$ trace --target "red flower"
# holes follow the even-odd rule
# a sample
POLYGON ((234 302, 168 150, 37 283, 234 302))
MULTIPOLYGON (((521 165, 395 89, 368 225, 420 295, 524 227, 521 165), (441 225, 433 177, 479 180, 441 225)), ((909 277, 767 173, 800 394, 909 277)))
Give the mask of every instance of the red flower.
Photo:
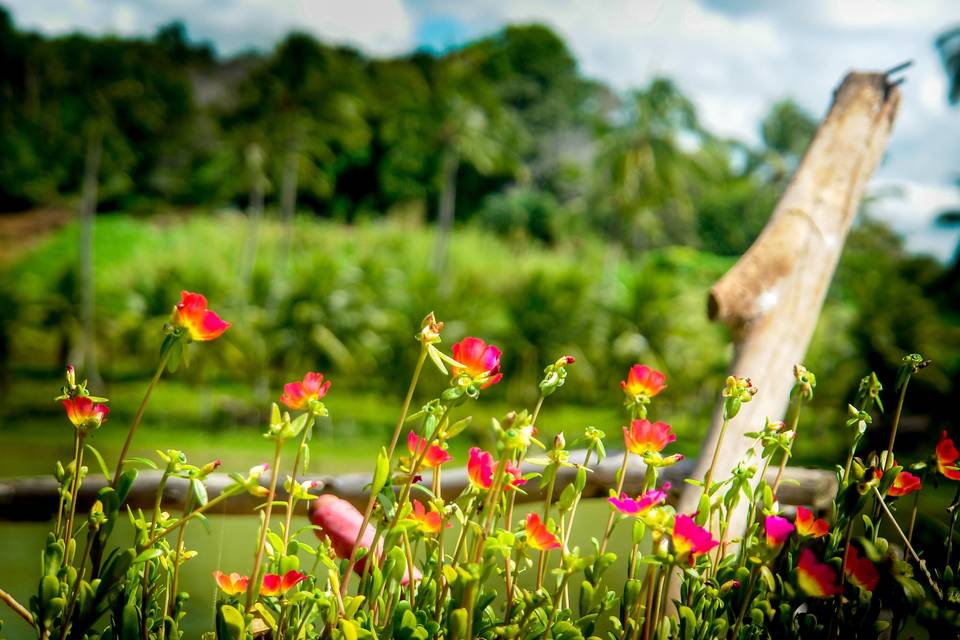
POLYGON ((492 486, 494 465, 492 455, 488 452, 482 450, 476 447, 469 449, 468 472, 468 477, 472 485, 478 489, 488 489, 492 486))
POLYGON ((628 451, 642 456, 650 452, 661 452, 666 445, 676 441, 676 436, 672 433, 670 425, 660 422, 652 423, 645 419, 640 420, 633 420, 629 428, 623 427, 625 446, 628 451))
POLYGON ((659 489, 653 489, 633 499, 625 494, 621 494, 619 499, 611 496, 608 500, 621 514, 635 517, 639 517, 644 515, 655 506, 662 503, 666 500, 671 484, 667 482, 659 489))
POLYGON ((525 528, 527 543, 532 547, 540 551, 547 551, 560 548, 561 545, 557 536, 551 533, 536 513, 532 513, 527 516, 525 528))
POLYGON ((68 418, 75 427, 80 428, 97 428, 106 420, 109 413, 109 408, 102 404, 95 404, 89 397, 79 396, 71 399, 65 399, 63 402, 68 418))
POLYGON ((219 588, 229 595, 236 595, 245 592, 248 586, 249 581, 248 577, 239 575, 238 573, 225 574, 220 571, 214 571, 213 576, 219 588))
POLYGON ((848 579, 854 584, 861 588, 871 592, 875 589, 879 580, 879 575, 874 565, 868 558, 859 556, 855 547, 848 545, 846 550, 845 573, 848 579))
POLYGON ((921 489, 921 482, 920 478, 906 471, 900 471, 897 475, 887 494, 896 497, 902 497, 921 489))
MULTIPOLYGON (((314 533, 321 539, 328 538, 335 553, 342 559, 349 558, 354 550, 354 544, 363 522, 363 515, 350 502, 329 494, 319 495, 310 505, 310 519, 312 524, 321 528, 314 533)), ((370 549, 374 539, 374 528, 368 523, 359 542, 360 547, 370 549)), ((379 542, 375 554, 366 554, 356 564, 358 572, 363 572, 366 560, 371 555, 379 559, 382 549, 382 542, 379 542)), ((404 572, 401 584, 408 584, 408 572, 404 572)), ((421 576, 419 570, 414 569, 414 579, 418 580, 421 576)))
POLYGON ((467 337, 452 346, 453 359, 464 366, 462 367, 452 367, 453 376, 467 375, 483 389, 495 384, 501 380, 500 365, 501 351, 496 346, 488 345, 484 340, 473 337, 467 337))
POLYGON ((283 393, 279 400, 291 409, 298 410, 307 407, 311 401, 315 401, 325 397, 331 384, 330 380, 324 381, 323 373, 309 372, 304 375, 303 382, 293 382, 285 384, 283 393))
POLYGON ((521 469, 511 461, 508 461, 505 468, 504 489, 507 490, 513 490, 527 483, 526 479, 522 477, 521 469))
POLYGON ((826 598, 834 595, 839 592, 836 573, 828 564, 818 561, 815 555, 809 548, 805 548, 801 553, 797 568, 797 578, 799 587, 808 595, 815 598, 826 598))
MULTIPOLYGON (((428 512, 419 500, 413 499, 413 513, 408 516, 408 519, 416 523, 417 528, 424 533, 431 534, 439 534, 442 521, 440 513, 432 508, 428 512)), ((448 522, 447 527, 451 526, 448 522)))
POLYGON ((936 448, 937 465, 940 473, 949 479, 954 480, 960 480, 960 470, 956 464, 960 454, 954 444, 952 439, 948 438, 946 431, 943 431, 941 438, 936 448))
POLYGON ((632 398, 643 396, 649 399, 657 395, 666 387, 664 374, 645 365, 635 364, 630 369, 627 380, 620 383, 622 389, 626 395, 632 398))
POLYGON ((813 512, 799 505, 794 523, 797 531, 800 536, 810 536, 814 538, 819 538, 827 534, 829 530, 829 525, 825 519, 814 519, 813 512))
POLYGON ((787 541, 795 529, 794 525, 788 520, 780 516, 766 516, 764 523, 764 528, 767 546, 773 549, 779 548, 787 541))
POLYGON ((707 553, 720 543, 714 539, 709 531, 696 525, 693 519, 686 515, 676 515, 672 536, 673 546, 678 562, 688 559, 692 566, 695 557, 707 553))
POLYGON ((203 295, 182 290, 181 301, 175 307, 173 314, 173 323, 187 329, 192 339, 196 341, 207 341, 215 339, 225 332, 231 325, 223 320, 214 312, 207 308, 207 300, 203 295))
POLYGON ((420 437, 412 431, 408 434, 407 446, 410 453, 415 459, 410 464, 415 464, 418 458, 423 455, 422 464, 430 468, 434 468, 451 460, 452 458, 446 450, 437 445, 428 445, 426 439, 420 437))
POLYGON ((264 596, 279 596, 285 593, 302 581, 306 579, 306 575, 295 570, 290 570, 282 576, 275 574, 266 574, 263 578, 260 594, 264 596))

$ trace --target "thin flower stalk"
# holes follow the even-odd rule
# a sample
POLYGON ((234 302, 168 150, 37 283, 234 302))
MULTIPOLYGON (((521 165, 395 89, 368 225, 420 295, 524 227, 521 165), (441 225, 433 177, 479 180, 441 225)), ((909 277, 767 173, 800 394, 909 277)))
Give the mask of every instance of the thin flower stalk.
POLYGON ((283 439, 277 438, 275 444, 275 450, 271 470, 271 479, 264 510, 264 515, 250 580, 246 594, 245 610, 249 612, 252 608, 254 603, 254 596, 259 586, 260 573, 273 506, 279 474, 279 467, 283 444, 283 439))

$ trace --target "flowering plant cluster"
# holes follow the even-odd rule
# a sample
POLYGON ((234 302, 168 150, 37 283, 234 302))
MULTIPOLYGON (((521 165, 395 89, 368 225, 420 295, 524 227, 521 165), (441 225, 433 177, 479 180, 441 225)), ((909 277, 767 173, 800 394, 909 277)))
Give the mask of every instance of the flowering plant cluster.
MULTIPOLYGON (((696 512, 680 513, 669 502, 671 485, 658 476, 683 457, 668 450, 677 438, 668 422, 653 419, 657 397, 667 388, 665 375, 648 366, 634 365, 621 384, 626 412, 619 471, 608 491, 608 516, 587 550, 571 544, 571 536, 590 475, 607 456, 604 432, 589 426, 569 449, 562 432, 546 445, 537 438, 544 401, 563 387, 575 358, 563 355, 545 368, 536 405, 493 422, 496 450, 469 449, 462 489, 452 490, 450 442, 470 424, 462 409, 501 380, 501 349, 476 337, 463 338, 446 354, 441 348, 443 324, 429 314, 416 335, 420 353, 390 443, 380 449, 362 508, 329 494, 315 495, 319 483, 304 479, 314 421, 328 413, 323 401, 332 383, 316 371, 284 386, 264 435, 273 445, 271 461, 230 477, 227 487, 210 498, 207 481, 221 461, 194 466, 177 450, 158 451, 156 460, 126 456, 152 391, 164 372, 188 360, 190 343, 214 340, 229 328, 198 294, 184 292, 166 328, 159 366, 128 433, 114 471, 85 438, 108 422, 107 399, 92 396, 70 367, 60 397, 74 436, 73 460, 55 468, 60 494, 58 513, 44 549, 37 592, 25 606, 0 589, 0 598, 35 629, 38 639, 179 640, 189 594, 179 591, 181 567, 196 554, 185 546, 187 526, 233 495, 248 494, 261 498, 261 520, 250 568, 223 567, 211 576, 220 594, 206 639, 404 638, 624 639, 869 638, 898 633, 910 620, 955 636, 960 630, 960 578, 951 553, 960 489, 950 506, 945 559, 932 567, 912 541, 919 499, 924 485, 960 481, 960 453, 946 431, 928 459, 906 466, 893 455, 907 384, 929 362, 916 355, 906 357, 896 383, 897 403, 886 451, 860 452, 863 437, 882 408, 878 377, 866 376, 849 411, 850 451, 844 466, 837 466, 837 492, 828 514, 782 507, 778 497, 804 404, 814 396, 816 376, 798 364, 785 421, 770 420, 747 434, 742 460, 727 478, 714 478, 719 441, 705 477, 686 480, 700 498, 696 512), (153 508, 145 512, 126 505, 140 467, 161 471, 153 508), (427 360, 450 382, 437 396, 415 409, 412 403, 427 360), (86 515, 77 508, 90 457, 108 482, 86 515), (187 480, 191 492, 181 513, 164 512, 162 497, 171 477, 187 480), (626 554, 610 551, 611 534, 619 527, 630 529, 626 554), (134 539, 117 545, 114 528, 121 517, 133 523, 134 539), (641 461, 640 493, 624 490, 641 461), (293 515, 308 512, 311 524, 295 531, 293 515), (625 577, 611 578, 616 565, 625 577)), ((744 404, 759 392, 751 380, 731 375, 720 394, 724 407, 720 441, 744 404)))

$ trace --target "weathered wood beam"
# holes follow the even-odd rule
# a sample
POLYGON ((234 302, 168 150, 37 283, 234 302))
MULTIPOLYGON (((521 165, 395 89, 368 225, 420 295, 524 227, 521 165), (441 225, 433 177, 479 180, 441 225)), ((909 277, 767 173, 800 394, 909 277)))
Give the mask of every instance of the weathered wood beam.
MULTIPOLYGON (((56 481, 50 476, 0 480, 0 521, 46 521, 56 514, 58 499, 56 481)), ((830 471, 788 467, 782 499, 785 503, 809 505, 821 511, 828 506, 835 490, 835 476, 830 471)), ((365 506, 368 496, 364 489, 371 479, 366 473, 353 473, 339 476, 314 476, 307 478, 319 481, 321 492, 333 494, 350 501, 361 509, 365 506)), ((598 465, 592 465, 583 497, 606 497, 610 487, 615 486, 615 475, 622 458, 615 454, 598 465)), ((160 476, 159 472, 152 471, 139 474, 126 503, 133 508, 152 508, 160 476)), ((172 478, 167 484, 162 503, 164 509, 176 511, 183 508, 188 492, 188 482, 172 478)), ((468 484, 466 468, 444 470, 442 492, 445 499, 454 499, 468 484)), ((251 514, 261 499, 244 494, 226 500, 214 513, 231 514, 251 514)), ((78 505, 84 513, 95 501, 97 492, 108 483, 100 475, 87 478, 81 488, 78 505)), ((661 477, 679 489, 695 465, 693 461, 684 461, 661 471, 661 477)), ((624 489, 631 494, 639 493, 645 469, 643 463, 632 455, 624 489)), ((206 483, 209 497, 215 498, 232 482, 226 474, 215 473, 209 476, 206 483)), ((519 502, 539 501, 543 499, 534 482, 530 482, 518 497, 519 502)), ((558 473, 556 496, 574 478, 575 468, 563 468, 558 473)), ((571 453, 571 462, 583 461, 584 451, 571 453)), ((523 473, 538 471, 540 467, 524 464, 523 473)), ((430 477, 427 473, 421 483, 426 487, 430 487, 430 477)), ((260 479, 265 486, 268 480, 266 476, 260 479)))
MULTIPOLYGON (((884 73, 849 73, 834 94, 833 102, 764 230, 751 247, 708 293, 708 313, 712 320, 726 324, 733 333, 735 351, 730 373, 753 378, 760 391, 753 401, 745 405, 730 426, 721 447, 714 478, 726 478, 745 452, 744 433, 759 428, 767 416, 778 420, 784 413, 793 381, 792 366, 803 361, 846 238, 861 201, 868 180, 884 154, 900 100, 899 90, 884 73)), ((722 422, 722 406, 718 407, 693 476, 703 479, 716 444, 722 422)), ((679 502, 681 511, 695 511, 701 489, 689 486, 679 502)), ((731 523, 734 533, 742 529, 731 523)))

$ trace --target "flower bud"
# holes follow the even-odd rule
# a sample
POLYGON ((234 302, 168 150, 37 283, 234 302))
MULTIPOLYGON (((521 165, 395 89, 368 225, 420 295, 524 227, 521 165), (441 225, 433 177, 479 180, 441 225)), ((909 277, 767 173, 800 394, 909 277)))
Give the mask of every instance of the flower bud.
POLYGON ((201 477, 205 477, 214 471, 222 465, 220 458, 206 464, 200 469, 200 473, 201 477))
POLYGON ((421 329, 416 339, 422 343, 420 344, 426 345, 439 343, 441 340, 440 334, 444 326, 444 322, 438 322, 435 317, 432 311, 421 321, 421 329))
POLYGON ((561 430, 555 437, 553 442, 553 446, 554 450, 559 450, 565 448, 565 438, 563 433, 561 430))
POLYGON ((75 369, 72 365, 68 365, 66 369, 66 377, 67 385, 73 390, 76 386, 76 380, 75 369))

